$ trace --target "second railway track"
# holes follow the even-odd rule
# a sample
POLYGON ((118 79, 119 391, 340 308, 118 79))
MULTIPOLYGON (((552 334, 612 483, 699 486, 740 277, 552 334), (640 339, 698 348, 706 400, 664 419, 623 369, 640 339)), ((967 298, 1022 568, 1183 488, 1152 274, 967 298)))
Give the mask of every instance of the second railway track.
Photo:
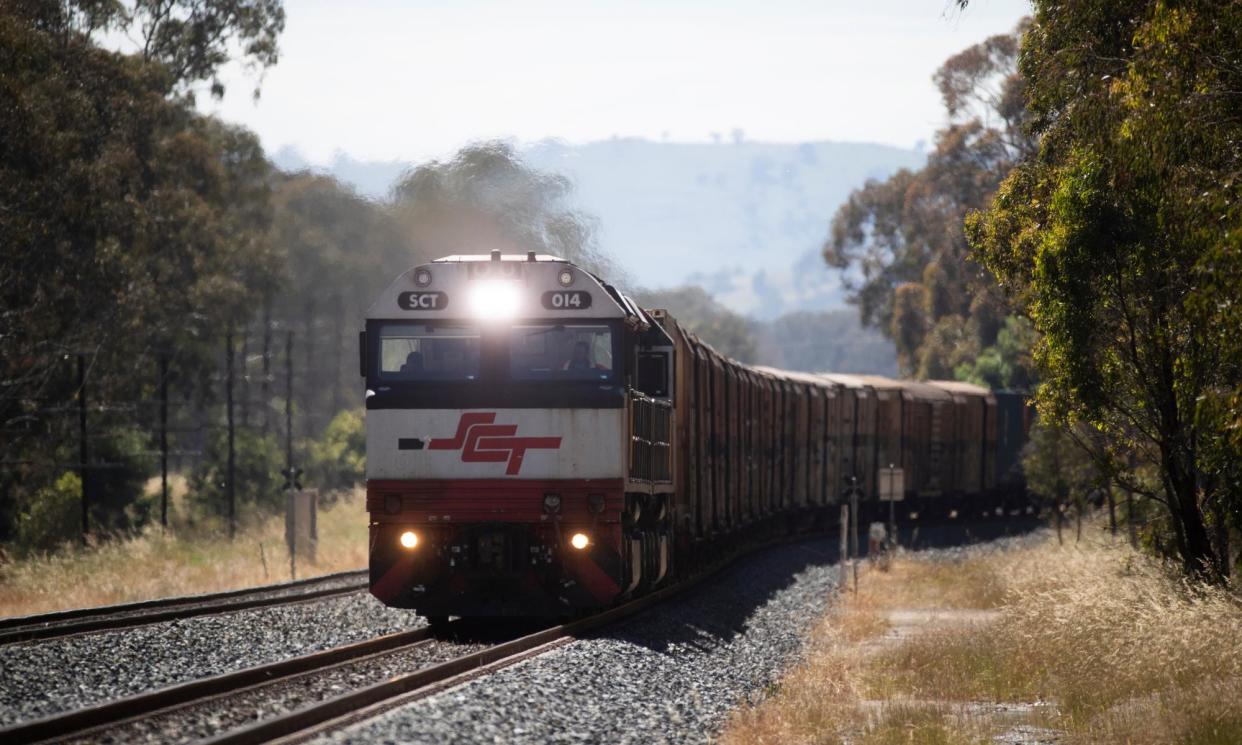
POLYGON ((332 574, 278 584, 215 593, 176 597, 126 604, 106 606, 0 619, 0 645, 106 630, 126 628, 171 620, 299 602, 359 592, 367 587, 367 571, 360 570, 332 574))
POLYGON ((439 642, 426 626, 271 663, 191 681, 15 725, 0 729, 0 740, 11 743, 52 741, 63 742, 91 742, 98 741, 133 742, 141 740, 167 741, 194 731, 186 722, 205 719, 220 722, 230 713, 245 719, 241 704, 245 696, 277 696, 270 691, 281 685, 294 685, 311 677, 327 675, 388 658, 395 658, 439 642), (204 718, 195 714, 210 707, 217 710, 204 718))

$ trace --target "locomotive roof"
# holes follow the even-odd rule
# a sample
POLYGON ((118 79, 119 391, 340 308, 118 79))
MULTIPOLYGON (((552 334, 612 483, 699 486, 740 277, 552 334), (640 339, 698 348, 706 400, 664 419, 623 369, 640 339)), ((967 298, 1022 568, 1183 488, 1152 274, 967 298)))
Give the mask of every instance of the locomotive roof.
POLYGON ((591 272, 560 257, 532 252, 524 254, 504 254, 495 250, 490 253, 451 255, 411 267, 396 278, 369 307, 365 317, 377 320, 461 320, 475 317, 474 296, 497 290, 512 307, 504 317, 525 320, 555 320, 566 323, 575 320, 623 319, 639 329, 649 329, 652 320, 631 301, 591 272))
POLYGON ((441 257, 433 260, 432 264, 490 261, 497 260, 509 262, 554 262, 566 264, 571 263, 563 258, 547 254, 540 254, 529 252, 525 254, 499 254, 499 259, 495 259, 492 254, 460 254, 441 257))

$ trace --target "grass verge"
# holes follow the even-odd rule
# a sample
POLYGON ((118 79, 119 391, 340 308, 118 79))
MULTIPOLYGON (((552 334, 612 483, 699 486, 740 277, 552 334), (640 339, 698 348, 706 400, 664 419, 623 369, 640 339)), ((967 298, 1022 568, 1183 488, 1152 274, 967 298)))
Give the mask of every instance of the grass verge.
POLYGON ((899 556, 889 572, 866 571, 858 595, 846 595, 813 631, 805 658, 762 701, 735 711, 721 739, 726 743, 971 743, 975 742, 1156 743, 1242 743, 1242 605, 1226 590, 1189 586, 1155 560, 1101 536, 1062 546, 1049 534, 997 546, 899 556))
MULTIPOLYGON (((290 571, 283 516, 257 518, 252 526, 239 531, 232 542, 220 530, 174 526, 165 534, 155 525, 138 537, 104 542, 86 549, 67 549, 53 554, 39 555, 0 565, 0 616, 12 616, 241 588, 290 580, 290 571)), ((368 546, 367 515, 361 489, 342 495, 330 506, 320 510, 317 522, 318 539, 315 564, 298 559, 297 575, 301 578, 366 567, 368 546)))

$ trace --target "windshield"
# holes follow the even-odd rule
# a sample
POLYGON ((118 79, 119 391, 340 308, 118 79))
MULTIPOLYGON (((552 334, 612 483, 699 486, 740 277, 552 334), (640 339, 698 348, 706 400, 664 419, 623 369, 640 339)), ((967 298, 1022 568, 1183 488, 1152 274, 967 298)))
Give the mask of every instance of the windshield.
POLYGON ((430 325, 392 324, 380 328, 380 378, 390 380, 425 381, 466 381, 477 380, 479 376, 481 342, 479 330, 475 327, 463 325, 430 325))
POLYGON ((511 380, 577 380, 610 381, 614 378, 612 331, 606 324, 533 324, 529 325, 516 325, 512 327, 509 366, 511 380))

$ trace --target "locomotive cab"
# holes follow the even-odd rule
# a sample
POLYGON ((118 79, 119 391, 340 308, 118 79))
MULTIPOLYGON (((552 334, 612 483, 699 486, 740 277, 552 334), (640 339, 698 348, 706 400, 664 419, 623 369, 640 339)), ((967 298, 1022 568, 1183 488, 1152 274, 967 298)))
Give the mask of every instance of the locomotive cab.
POLYGON ((449 256, 404 272, 369 309, 360 345, 360 364, 367 388, 367 507, 370 517, 371 593, 390 606, 412 608, 427 616, 560 616, 609 605, 663 580, 669 573, 671 458, 673 345, 659 325, 617 290, 581 268, 549 255, 449 256))

